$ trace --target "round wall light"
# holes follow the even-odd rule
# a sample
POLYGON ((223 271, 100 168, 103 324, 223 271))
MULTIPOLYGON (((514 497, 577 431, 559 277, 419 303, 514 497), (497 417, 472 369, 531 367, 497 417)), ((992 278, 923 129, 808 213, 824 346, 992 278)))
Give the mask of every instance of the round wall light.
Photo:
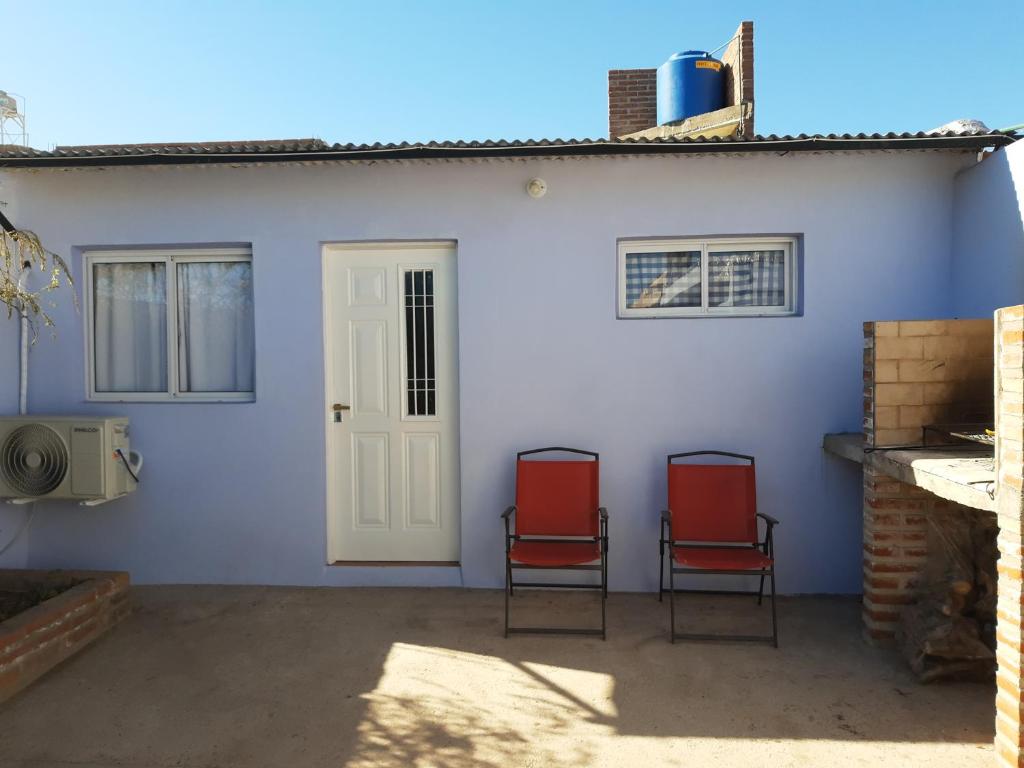
POLYGON ((547 191, 547 184, 542 178, 533 178, 527 183, 526 188, 527 194, 531 197, 536 199, 544 196, 547 191))

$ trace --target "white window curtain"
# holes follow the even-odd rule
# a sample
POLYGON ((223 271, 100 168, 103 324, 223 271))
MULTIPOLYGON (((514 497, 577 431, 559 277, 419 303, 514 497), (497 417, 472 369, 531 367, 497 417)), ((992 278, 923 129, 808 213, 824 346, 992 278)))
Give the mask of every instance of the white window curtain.
POLYGON ((94 321, 95 387, 98 392, 158 392, 167 390, 167 319, 166 268, 163 263, 100 263, 94 265, 94 321))
POLYGON ((178 384, 181 392, 251 392, 254 388, 254 330, 251 269, 250 262, 183 262, 176 265, 177 293, 178 384))

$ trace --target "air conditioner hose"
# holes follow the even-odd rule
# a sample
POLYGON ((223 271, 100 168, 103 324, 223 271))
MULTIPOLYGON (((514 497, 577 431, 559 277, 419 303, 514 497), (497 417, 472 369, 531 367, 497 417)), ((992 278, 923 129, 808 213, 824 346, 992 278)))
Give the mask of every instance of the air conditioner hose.
POLYGON ((0 556, 6 553, 28 528, 33 518, 37 508, 34 502, 30 502, 28 511, 19 527, 12 538, 0 549, 0 556))
POLYGON ((139 476, 143 463, 143 457, 141 453, 134 451, 128 451, 131 458, 131 462, 125 455, 122 449, 118 448, 116 452, 121 459, 126 469, 136 484, 139 484, 139 476))

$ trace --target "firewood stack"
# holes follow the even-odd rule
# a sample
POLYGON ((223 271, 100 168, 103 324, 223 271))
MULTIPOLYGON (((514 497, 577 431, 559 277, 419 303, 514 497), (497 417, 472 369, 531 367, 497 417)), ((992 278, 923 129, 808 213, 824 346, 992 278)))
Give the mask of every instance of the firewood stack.
POLYGON ((994 680, 995 671, 996 573, 998 527, 995 516, 965 508, 958 508, 951 511, 931 514, 928 519, 928 560, 921 574, 920 590, 915 602, 903 609, 896 641, 922 684, 942 679, 994 680))

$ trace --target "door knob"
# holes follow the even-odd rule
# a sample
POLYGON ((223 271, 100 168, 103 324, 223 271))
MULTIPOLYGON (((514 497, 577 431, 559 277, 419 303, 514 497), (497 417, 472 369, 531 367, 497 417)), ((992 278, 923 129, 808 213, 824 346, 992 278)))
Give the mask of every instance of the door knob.
POLYGON ((350 410, 350 406, 337 403, 332 404, 332 411, 345 411, 350 410))

